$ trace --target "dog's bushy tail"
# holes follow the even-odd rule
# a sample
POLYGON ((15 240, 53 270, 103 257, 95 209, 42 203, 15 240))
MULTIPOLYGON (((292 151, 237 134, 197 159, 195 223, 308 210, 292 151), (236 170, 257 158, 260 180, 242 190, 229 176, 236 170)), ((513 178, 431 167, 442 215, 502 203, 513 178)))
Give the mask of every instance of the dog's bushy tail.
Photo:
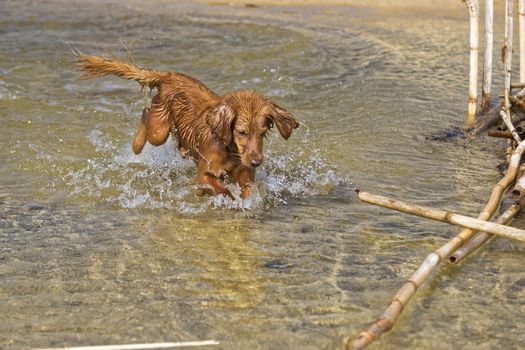
POLYGON ((159 86, 162 80, 171 74, 167 72, 156 71, 142 68, 134 64, 127 64, 116 58, 110 59, 98 56, 84 54, 77 51, 75 54, 77 62, 83 72, 81 79, 89 79, 97 77, 100 77, 112 74, 128 80, 136 80, 142 87, 147 86, 152 89, 159 86))

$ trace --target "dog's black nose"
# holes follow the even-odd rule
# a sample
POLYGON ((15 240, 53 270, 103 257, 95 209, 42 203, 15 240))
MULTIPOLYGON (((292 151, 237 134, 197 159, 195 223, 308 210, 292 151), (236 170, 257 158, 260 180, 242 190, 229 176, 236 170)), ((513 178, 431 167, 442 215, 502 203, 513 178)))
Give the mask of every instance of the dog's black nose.
POLYGON ((261 159, 252 159, 251 162, 251 166, 253 167, 257 167, 261 165, 262 161, 261 159))

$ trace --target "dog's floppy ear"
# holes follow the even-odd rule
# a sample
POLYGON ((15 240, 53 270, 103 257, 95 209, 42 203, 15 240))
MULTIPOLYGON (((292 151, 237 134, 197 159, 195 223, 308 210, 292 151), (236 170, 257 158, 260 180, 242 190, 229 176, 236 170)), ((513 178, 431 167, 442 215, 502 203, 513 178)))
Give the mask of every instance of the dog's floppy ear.
POLYGON ((291 113, 274 103, 272 102, 273 106, 269 114, 270 119, 274 122, 278 129, 282 137, 286 140, 289 138, 293 130, 299 126, 299 124, 291 113))
POLYGON ((206 122, 210 129, 213 135, 215 135, 218 139, 220 141, 226 145, 228 145, 232 142, 233 138, 233 123, 236 116, 234 111, 232 107, 225 103, 221 102, 214 107, 206 116, 206 122))

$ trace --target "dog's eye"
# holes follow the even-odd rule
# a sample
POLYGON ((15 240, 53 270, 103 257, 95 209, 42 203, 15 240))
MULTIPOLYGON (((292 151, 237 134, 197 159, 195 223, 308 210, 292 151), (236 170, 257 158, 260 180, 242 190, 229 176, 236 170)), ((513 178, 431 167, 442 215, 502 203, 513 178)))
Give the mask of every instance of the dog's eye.
POLYGON ((239 131, 239 135, 243 137, 249 136, 247 135, 249 134, 245 131, 239 131))

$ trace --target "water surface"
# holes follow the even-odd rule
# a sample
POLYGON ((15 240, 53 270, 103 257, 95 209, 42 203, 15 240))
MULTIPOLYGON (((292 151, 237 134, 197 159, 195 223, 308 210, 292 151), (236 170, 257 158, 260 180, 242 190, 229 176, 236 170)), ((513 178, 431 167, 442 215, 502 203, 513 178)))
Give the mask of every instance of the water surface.
MULTIPOLYGON (((360 7, 247 7, 158 1, 150 2, 50 1, 1 1, 0 6, 0 164, 0 348, 13 349, 36 347, 217 339, 221 349, 340 349, 345 336, 354 334, 378 316, 397 289, 426 256, 458 231, 454 228, 362 204, 354 195, 355 186, 425 205, 443 207, 476 216, 499 177, 496 166, 502 158, 503 145, 489 139, 469 143, 464 139, 434 140, 425 137, 463 126, 466 106, 468 21, 465 14, 435 7, 432 11, 389 11, 360 7), (75 48, 87 53, 115 55, 153 69, 178 71, 197 77, 219 94, 238 89, 253 88, 294 112, 302 124, 286 143, 275 131, 266 144, 266 161, 257 175, 258 188, 248 201, 233 203, 221 198, 196 198, 193 165, 174 152, 172 141, 159 148, 147 146, 141 155, 133 155, 130 144, 142 110, 152 97, 135 83, 113 78, 79 82, 71 51, 75 48)), ((460 267, 445 266, 416 296, 393 331, 371 347, 377 349, 465 349, 522 348, 525 344, 525 277, 522 245, 497 240, 460 267)))

